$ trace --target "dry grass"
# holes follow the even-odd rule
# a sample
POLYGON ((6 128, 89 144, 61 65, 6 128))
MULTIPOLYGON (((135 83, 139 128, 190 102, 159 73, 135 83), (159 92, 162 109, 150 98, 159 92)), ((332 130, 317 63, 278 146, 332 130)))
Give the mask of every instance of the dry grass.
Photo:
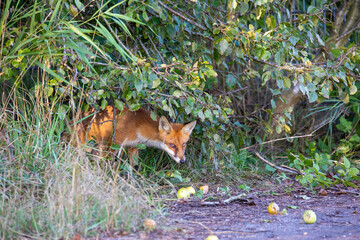
POLYGON ((16 120, 9 120, 14 118, 3 115, 0 145, 0 239, 17 239, 23 237, 38 239, 48 239, 71 238, 75 233, 84 236, 95 236, 104 231, 132 231, 142 226, 142 220, 151 213, 149 196, 142 189, 143 181, 127 176, 126 180, 117 173, 113 167, 89 161, 82 150, 73 148, 67 144, 61 142, 58 126, 59 121, 49 121, 50 116, 44 116, 39 110, 39 114, 23 116, 16 120))

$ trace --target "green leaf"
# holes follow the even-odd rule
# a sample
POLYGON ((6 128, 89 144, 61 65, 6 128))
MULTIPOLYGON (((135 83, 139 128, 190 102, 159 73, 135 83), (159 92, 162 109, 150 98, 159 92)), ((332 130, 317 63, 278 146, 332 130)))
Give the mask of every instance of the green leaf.
POLYGON ((225 52, 228 48, 228 42, 225 38, 221 40, 220 43, 220 51, 221 55, 224 55, 225 52))
POLYGON ((283 78, 284 85, 286 88, 290 88, 291 87, 291 83, 290 78, 286 77, 283 78))
POLYGON ((49 86, 45 86, 44 89, 44 94, 48 97, 50 97, 54 91, 53 87, 49 86))
POLYGON ((275 55, 275 61, 277 65, 281 65, 283 61, 282 56, 282 55, 281 51, 277 51, 277 53, 275 55))
POLYGON ((273 15, 271 15, 266 18, 266 23, 269 29, 274 30, 275 28, 275 19, 273 15))
POLYGON ((138 91, 136 92, 140 92, 143 88, 143 81, 139 78, 135 78, 134 82, 136 90, 138 91))
POLYGON ((139 109, 140 109, 141 105, 137 103, 130 105, 130 111, 135 111, 139 109))
POLYGON ((82 37, 98 50, 107 60, 109 58, 107 54, 100 48, 99 49, 99 45, 98 47, 97 44, 90 39, 91 38, 87 36, 83 31, 83 29, 80 29, 71 24, 67 22, 68 27, 74 32, 78 35, 82 37))
POLYGON ((106 99, 104 97, 101 102, 101 109, 105 109, 107 107, 108 103, 106 99))
POLYGON ((287 206, 288 208, 293 209, 298 209, 300 207, 296 206, 287 206))
MULTIPOLYGON (((110 42, 117 50, 126 60, 130 59, 130 60, 134 61, 134 59, 129 53, 130 51, 126 48, 122 48, 117 42, 113 36, 106 27, 102 25, 98 20, 97 23, 100 27, 94 26, 93 27, 106 38, 106 40, 110 42)), ((85 36, 90 40, 87 40, 92 42, 89 38, 89 37, 85 36)), ((95 43, 91 44, 94 45, 95 45, 95 43)), ((109 57, 106 55, 105 55, 105 56, 109 57)))
POLYGON ((195 98, 191 96, 187 98, 187 102, 190 106, 194 106, 195 102, 195 98))
POLYGON ((311 92, 308 94, 309 100, 310 104, 311 103, 315 102, 318 98, 318 96, 316 92, 311 92))
POLYGON ((289 38, 289 40, 294 47, 299 40, 299 38, 292 36, 289 38))
POLYGON ((198 117, 203 121, 205 120, 205 116, 202 110, 201 109, 198 113, 198 117))
POLYGON ((318 8, 313 6, 309 6, 307 12, 308 13, 314 13, 319 12, 319 9, 318 8))
POLYGON ((157 120, 157 114, 156 116, 155 112, 151 111, 150 114, 151 119, 155 121, 157 120))
POLYGON ((317 37, 318 42, 321 46, 325 46, 325 44, 321 38, 317 33, 315 33, 316 39, 317 37))
POLYGON ((85 7, 84 6, 79 0, 75 0, 76 7, 80 10, 81 10, 85 7))
POLYGON ((351 165, 351 164, 349 160, 344 156, 343 155, 344 165, 346 169, 349 169, 351 165))
POLYGON ((226 85, 229 89, 233 89, 235 86, 237 82, 237 79, 231 74, 227 74, 226 77, 226 85))
POLYGON ((176 97, 181 97, 183 93, 181 91, 177 90, 175 90, 172 95, 176 97))
POLYGON ((114 103, 115 101, 115 107, 121 111, 123 110, 124 106, 123 102, 118 99, 115 99, 114 103))
POLYGON ((160 78, 158 78, 152 81, 152 87, 153 89, 157 88, 160 84, 161 82, 160 78))
POLYGON ((241 2, 240 9, 240 14, 243 15, 249 10, 249 6, 248 2, 244 1, 245 2, 241 2))
POLYGON ((357 91, 357 88, 354 84, 350 87, 349 92, 350 95, 354 95, 357 91))
POLYGON ((344 117, 341 117, 340 120, 340 124, 337 124, 336 127, 340 130, 344 132, 350 132, 352 129, 352 123, 351 121, 347 121, 344 117))
POLYGON ((263 85, 269 80, 271 76, 271 72, 269 71, 265 71, 267 72, 263 73, 262 78, 262 83, 263 85))
POLYGON ((359 173, 359 169, 354 167, 352 167, 348 170, 348 174, 352 177, 357 177, 357 176, 359 173))
POLYGON ((146 149, 146 145, 144 144, 138 144, 137 143, 136 148, 141 149, 146 149))

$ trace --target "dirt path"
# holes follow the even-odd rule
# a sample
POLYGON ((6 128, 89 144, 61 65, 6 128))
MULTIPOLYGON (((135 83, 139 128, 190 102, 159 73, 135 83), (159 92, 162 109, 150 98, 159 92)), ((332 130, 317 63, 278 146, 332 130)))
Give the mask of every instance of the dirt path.
POLYGON ((360 239, 360 191, 352 189, 351 191, 341 192, 337 191, 331 192, 327 192, 327 196, 305 194, 301 192, 288 194, 281 194, 277 196, 256 192, 248 195, 241 201, 235 201, 227 205, 203 206, 198 199, 190 201, 184 202, 179 201, 170 203, 168 215, 166 219, 158 220, 158 227, 153 232, 141 232, 136 234, 132 234, 121 238, 105 238, 108 239, 181 239, 205 239, 211 231, 221 239, 227 239, 345 239, 360 239), (267 207, 273 200, 279 205, 280 209, 286 208, 288 215, 270 215, 267 211, 267 207), (313 210, 317 215, 317 222, 314 224, 306 224, 302 222, 302 215, 304 211, 309 209, 313 210), (297 207, 296 210, 288 207, 293 206, 297 207))

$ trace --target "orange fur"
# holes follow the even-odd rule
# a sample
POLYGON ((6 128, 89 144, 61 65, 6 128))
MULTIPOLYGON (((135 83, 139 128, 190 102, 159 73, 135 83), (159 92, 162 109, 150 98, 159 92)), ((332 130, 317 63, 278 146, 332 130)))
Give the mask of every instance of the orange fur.
POLYGON ((82 123, 77 126, 77 131, 81 143, 85 143, 88 140, 93 139, 101 146, 109 146, 114 143, 122 146, 131 148, 130 160, 132 164, 134 158, 138 156, 138 149, 135 147, 139 144, 144 144, 149 147, 155 147, 166 151, 172 159, 179 163, 185 163, 185 152, 186 144, 190 137, 192 131, 196 124, 196 121, 186 124, 178 123, 169 123, 165 117, 158 118, 155 122, 150 116, 150 112, 141 108, 136 111, 131 111, 126 108, 121 112, 117 109, 114 110, 113 106, 108 106, 103 110, 95 114, 94 108, 83 115, 88 117, 82 123))

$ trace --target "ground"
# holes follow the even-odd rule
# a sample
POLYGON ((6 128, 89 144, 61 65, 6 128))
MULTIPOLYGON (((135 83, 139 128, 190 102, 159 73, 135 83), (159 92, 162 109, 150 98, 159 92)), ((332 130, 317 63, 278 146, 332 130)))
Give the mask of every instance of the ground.
MULTIPOLYGON (((271 191, 251 191, 239 199, 226 204, 222 201, 230 197, 223 195, 222 200, 214 198, 210 201, 220 201, 218 205, 204 205, 204 201, 194 198, 187 201, 171 201, 168 206, 168 212, 164 219, 157 219, 157 228, 152 231, 144 231, 123 236, 111 237, 105 237, 104 240, 162 239, 166 240, 179 239, 204 239, 212 233, 221 239, 360 239, 360 190, 342 187, 335 187, 325 191, 318 189, 314 191, 306 191, 302 188, 288 192, 284 192, 275 194, 271 191), (317 214, 317 221, 313 224, 307 224, 301 221, 304 210, 312 209, 317 214), (285 207, 287 214, 270 215, 266 209, 271 202, 276 202, 282 211, 285 207)), ((205 202, 210 202, 209 197, 205 202)), ((216 197, 216 193, 211 196, 216 197)))

